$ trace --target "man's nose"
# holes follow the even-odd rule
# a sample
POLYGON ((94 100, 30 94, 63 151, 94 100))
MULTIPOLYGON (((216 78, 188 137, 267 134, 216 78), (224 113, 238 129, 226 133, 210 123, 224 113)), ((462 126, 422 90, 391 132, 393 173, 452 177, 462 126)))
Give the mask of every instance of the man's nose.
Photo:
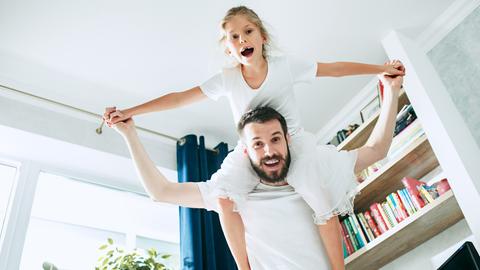
POLYGON ((265 144, 264 149, 264 155, 267 156, 272 156, 273 152, 273 150, 269 144, 265 144))

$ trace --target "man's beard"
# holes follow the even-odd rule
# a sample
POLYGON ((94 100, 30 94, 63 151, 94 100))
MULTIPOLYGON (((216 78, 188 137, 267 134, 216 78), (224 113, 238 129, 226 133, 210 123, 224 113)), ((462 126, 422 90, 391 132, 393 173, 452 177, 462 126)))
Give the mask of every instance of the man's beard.
POLYGON ((256 164, 249 158, 252 167, 260 178, 262 180, 269 183, 278 183, 284 181, 288 173, 291 160, 290 153, 288 146, 287 147, 287 156, 284 158, 279 155, 274 155, 270 157, 263 158, 263 159, 259 161, 259 164, 256 164), (274 158, 279 160, 279 162, 284 161, 284 165, 279 172, 274 172, 274 173, 270 175, 265 172, 261 167, 261 164, 263 164, 265 160, 274 159, 274 158))

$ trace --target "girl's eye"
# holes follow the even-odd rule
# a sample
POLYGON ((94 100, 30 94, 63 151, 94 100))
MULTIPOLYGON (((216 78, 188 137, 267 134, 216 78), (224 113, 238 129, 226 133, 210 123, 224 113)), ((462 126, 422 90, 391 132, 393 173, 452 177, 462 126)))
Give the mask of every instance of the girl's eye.
POLYGON ((232 39, 238 39, 239 36, 235 34, 233 36, 232 34, 232 39))
POLYGON ((249 34, 253 32, 253 30, 251 29, 249 29, 245 31, 247 32, 245 33, 249 34))

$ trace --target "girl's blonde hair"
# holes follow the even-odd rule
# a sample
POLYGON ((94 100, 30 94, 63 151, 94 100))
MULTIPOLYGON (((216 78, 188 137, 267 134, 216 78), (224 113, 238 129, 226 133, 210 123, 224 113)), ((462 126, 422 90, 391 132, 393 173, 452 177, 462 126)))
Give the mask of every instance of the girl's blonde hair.
POLYGON ((266 42, 264 44, 262 48, 262 54, 264 58, 267 58, 270 44, 270 36, 263 22, 255 12, 251 9, 245 6, 237 6, 229 9, 220 24, 221 32, 221 37, 219 42, 223 45, 226 38, 225 25, 234 17, 238 15, 242 15, 246 16, 247 20, 256 26, 260 31, 261 35, 265 38, 266 42))

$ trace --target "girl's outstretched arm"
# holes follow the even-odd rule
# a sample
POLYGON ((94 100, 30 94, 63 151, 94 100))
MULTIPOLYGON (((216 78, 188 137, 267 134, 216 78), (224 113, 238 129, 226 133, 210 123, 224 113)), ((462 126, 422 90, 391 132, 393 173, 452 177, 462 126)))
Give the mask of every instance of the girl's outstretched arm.
POLYGON ((175 92, 169 93, 147 102, 124 110, 117 110, 116 107, 106 107, 103 118, 109 126, 137 115, 153 112, 167 110, 180 107, 200 101, 208 97, 202 92, 201 87, 197 86, 196 87, 183 91, 179 92, 175 92))
POLYGON ((349 62, 336 62, 332 63, 317 63, 317 71, 316 76, 319 77, 325 76, 334 77, 338 77, 354 75, 379 74, 389 75, 394 76, 400 75, 401 76, 405 75, 404 68, 403 64, 401 62, 395 63, 388 63, 384 65, 376 65, 359 63, 349 62))

